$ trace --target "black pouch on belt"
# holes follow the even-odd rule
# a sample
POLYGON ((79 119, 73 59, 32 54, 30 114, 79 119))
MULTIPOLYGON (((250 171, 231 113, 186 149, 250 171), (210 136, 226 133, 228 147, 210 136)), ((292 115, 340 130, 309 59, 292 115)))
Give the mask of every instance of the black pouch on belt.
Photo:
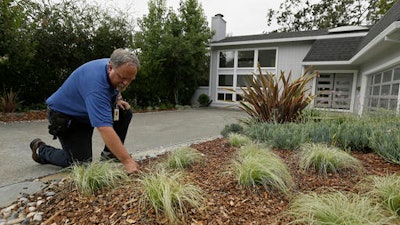
POLYGON ((49 131, 50 134, 53 135, 53 139, 56 139, 58 135, 59 136, 65 134, 69 127, 70 127, 72 120, 73 119, 69 116, 62 113, 57 112, 50 109, 48 110, 49 116, 48 114, 49 122, 50 123, 48 127, 49 131))

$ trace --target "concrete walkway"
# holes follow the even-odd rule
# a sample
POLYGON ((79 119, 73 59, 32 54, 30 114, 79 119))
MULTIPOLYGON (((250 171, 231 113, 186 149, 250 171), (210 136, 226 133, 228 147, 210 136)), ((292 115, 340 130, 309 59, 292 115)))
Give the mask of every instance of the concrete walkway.
MULTIPOLYGON (((201 108, 181 110, 145 113, 135 113, 125 143, 128 150, 136 159, 151 154, 156 154, 163 151, 176 148, 180 146, 212 139, 218 137, 225 125, 232 123, 237 123, 238 119, 247 117, 245 113, 235 109, 201 108)), ((0 208, 4 207, 17 200, 18 196, 22 193, 32 193, 37 192, 44 185, 37 181, 33 182, 35 179, 57 173, 61 170, 59 167, 48 165, 41 165, 34 162, 31 158, 31 152, 29 148, 29 142, 35 138, 40 138, 48 144, 58 147, 60 147, 58 140, 52 140, 52 136, 48 134, 47 127, 48 122, 46 121, 17 122, 9 123, 0 123, 0 208)), ((93 156, 95 161, 99 160, 100 152, 104 146, 99 134, 95 129, 93 140, 93 156)))

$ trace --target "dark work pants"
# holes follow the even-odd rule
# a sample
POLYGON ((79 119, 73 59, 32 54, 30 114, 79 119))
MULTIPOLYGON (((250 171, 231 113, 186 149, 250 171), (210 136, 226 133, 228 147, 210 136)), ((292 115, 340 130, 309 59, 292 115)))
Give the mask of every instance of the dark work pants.
MULTIPOLYGON (((92 161, 92 137, 94 128, 89 124, 73 119, 67 131, 62 135, 57 136, 63 149, 58 149, 48 145, 44 145, 39 148, 39 156, 43 162, 63 167, 67 167, 74 163, 88 162, 92 161)), ((120 108, 119 121, 114 121, 113 127, 120 139, 124 143, 127 133, 129 125, 133 115, 131 110, 124 110, 120 108)), ((112 152, 105 146, 103 151, 109 154, 112 152)))

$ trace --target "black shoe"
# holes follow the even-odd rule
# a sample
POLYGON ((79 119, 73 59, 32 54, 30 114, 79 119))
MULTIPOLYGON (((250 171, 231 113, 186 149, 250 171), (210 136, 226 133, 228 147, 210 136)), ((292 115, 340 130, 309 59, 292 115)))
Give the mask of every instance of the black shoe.
POLYGON ((32 159, 36 162, 42 164, 44 164, 37 153, 36 154, 36 150, 41 146, 46 144, 41 140, 42 139, 37 138, 35 139, 30 143, 30 147, 32 151, 32 159))
POLYGON ((115 161, 119 161, 118 158, 116 158, 111 152, 107 152, 103 151, 101 152, 100 161, 110 161, 108 160, 115 161))

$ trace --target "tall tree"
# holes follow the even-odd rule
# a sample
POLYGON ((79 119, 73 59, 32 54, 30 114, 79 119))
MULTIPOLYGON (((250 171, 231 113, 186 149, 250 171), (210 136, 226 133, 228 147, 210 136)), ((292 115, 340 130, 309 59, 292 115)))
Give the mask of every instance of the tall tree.
POLYGON ((280 28, 275 31, 302 31, 336 27, 348 25, 371 25, 377 22, 397 0, 326 0, 320 1, 312 5, 309 0, 285 0, 285 2, 281 3, 279 10, 268 10, 267 15, 267 25, 270 26, 275 19, 280 28))
POLYGON ((139 49, 139 56, 142 66, 136 79, 131 86, 131 88, 127 91, 132 94, 138 105, 143 106, 157 105, 161 101, 168 102, 167 86, 165 86, 164 75, 165 75, 163 63, 166 57, 164 52, 165 38, 166 35, 165 26, 167 19, 168 10, 166 6, 166 0, 150 0, 148 3, 148 14, 139 19, 138 20, 139 31, 135 33, 134 40, 136 49, 139 49))
POLYGON ((136 85, 140 85, 141 89, 134 88, 133 92, 143 92, 143 88, 142 83, 149 85, 148 89, 153 91, 141 96, 148 99, 144 104, 152 105, 161 103, 190 104, 190 100, 195 91, 198 86, 197 81, 199 76, 207 70, 206 66, 207 64, 206 46, 211 35, 202 7, 197 0, 188 0, 180 2, 179 13, 175 13, 171 8, 167 9, 165 0, 150 0, 148 4, 149 6, 149 14, 138 21, 141 31, 137 32, 135 36, 135 42, 137 46, 141 50, 140 57, 143 67, 138 76, 136 85))
POLYGON ((31 71, 24 76, 29 77, 23 84, 24 89, 26 90, 25 99, 30 102, 42 102, 63 83, 72 71, 85 62, 98 58, 108 57, 115 48, 132 46, 132 28, 126 22, 126 18, 108 14, 98 6, 89 4, 84 0, 73 0, 57 2, 42 0, 36 12, 36 17, 40 24, 33 32, 36 45, 31 71))
POLYGON ((23 77, 29 69, 29 66, 35 51, 35 43, 32 34, 32 30, 36 25, 34 22, 35 18, 32 12, 35 8, 35 4, 29 1, 15 0, 4 0, 0 2, 0 89, 1 93, 4 88, 10 88, 14 87, 14 91, 20 91, 20 84, 23 80, 23 77))
POLYGON ((175 89, 174 95, 176 99, 185 104, 189 104, 192 96, 198 87, 198 80, 206 74, 208 75, 208 67, 207 46, 211 37, 211 31, 208 26, 207 19, 202 8, 201 4, 199 4, 198 0, 187 0, 185 1, 181 0, 180 4, 179 13, 182 25, 182 33, 186 49, 183 55, 185 64, 184 71, 175 79, 177 84, 181 84, 179 89, 175 89))

